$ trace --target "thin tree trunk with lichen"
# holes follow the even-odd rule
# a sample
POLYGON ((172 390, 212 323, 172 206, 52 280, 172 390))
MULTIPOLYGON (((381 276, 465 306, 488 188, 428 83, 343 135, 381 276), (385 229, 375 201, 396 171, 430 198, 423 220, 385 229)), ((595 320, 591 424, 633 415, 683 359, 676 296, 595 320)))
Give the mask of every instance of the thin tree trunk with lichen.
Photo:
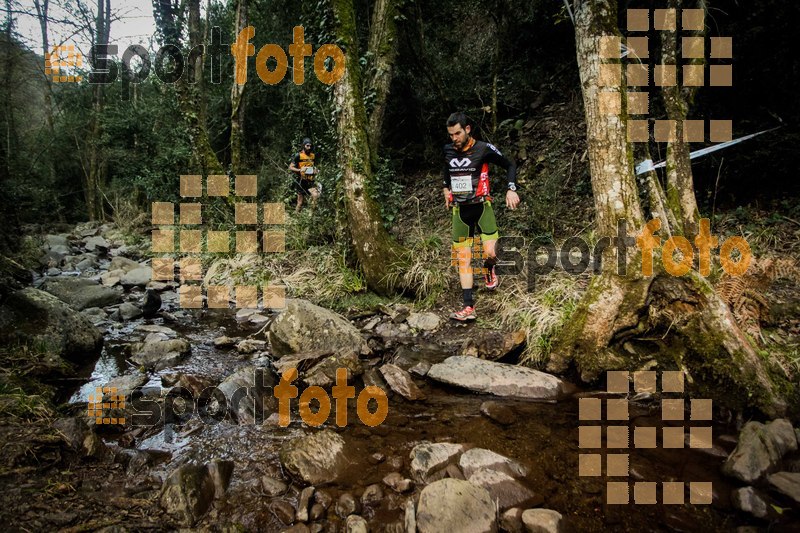
MULTIPOLYGON (((705 278, 693 272, 681 277, 672 276, 656 267, 652 276, 643 276, 641 251, 627 252, 625 261, 615 262, 612 249, 606 248, 603 253, 603 271, 593 278, 583 298, 556 340, 548 366, 549 371, 564 372, 573 364, 583 381, 596 381, 606 370, 636 370, 655 361, 658 368, 686 370, 694 387, 705 395, 714 393, 721 403, 734 408, 755 407, 770 415, 780 414, 786 407, 758 354, 736 325, 730 311, 705 278)), ((576 48, 586 116, 591 175, 599 236, 616 236, 618 220, 627 220, 629 229, 638 230, 644 223, 636 188, 631 147, 626 138, 625 109, 619 114, 605 115, 600 112, 600 91, 618 91, 625 103, 625 88, 599 88, 600 44, 603 36, 618 36, 616 2, 612 0, 578 0, 575 5, 576 48)))
POLYGON ((383 129, 383 125, 388 98, 390 91, 398 45, 395 19, 398 14, 398 0, 377 0, 373 8, 370 30, 368 49, 370 53, 371 62, 369 66, 370 77, 367 85, 367 91, 372 93, 374 104, 369 115, 369 136, 371 160, 373 168, 378 164, 378 148, 383 129))
MULTIPOLYGON (((698 233, 699 213, 694 188, 689 145, 684 136, 684 122, 688 115, 688 111, 696 92, 694 87, 676 85, 664 86, 661 91, 668 119, 676 123, 675 139, 667 143, 666 163, 667 189, 666 193, 668 204, 679 224, 672 230, 691 239, 698 233)), ((678 67, 678 31, 661 31, 662 63, 678 67)), ((680 13, 683 4, 682 0, 669 0, 668 7, 680 13)), ((684 64, 702 64, 703 59, 692 59, 684 64)))
POLYGON ((343 47, 347 60, 344 76, 334 85, 335 106, 338 111, 337 124, 340 163, 343 171, 342 181, 344 190, 348 225, 357 257, 369 287, 379 294, 388 295, 400 289, 398 278, 392 271, 402 271, 407 262, 407 253, 400 245, 393 241, 383 225, 378 205, 372 197, 373 181, 367 118, 361 88, 361 71, 357 60, 358 52, 353 0, 334 0, 333 4, 338 42, 343 47))
MULTIPOLYGON (((231 166, 234 172, 238 172, 242 171, 242 148, 245 110, 244 93, 247 79, 243 84, 239 85, 234 75, 231 91, 231 132, 230 136, 231 154, 231 166)), ((247 8, 247 0, 238 0, 237 4, 236 19, 234 25, 235 35, 237 35, 248 25, 247 8)))

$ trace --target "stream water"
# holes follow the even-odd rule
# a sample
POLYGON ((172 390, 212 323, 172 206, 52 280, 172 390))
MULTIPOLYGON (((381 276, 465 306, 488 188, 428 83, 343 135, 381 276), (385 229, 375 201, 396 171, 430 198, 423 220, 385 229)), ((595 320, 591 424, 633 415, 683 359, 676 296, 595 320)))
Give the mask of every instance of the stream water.
MULTIPOLYGON (((408 477, 409 451, 421 441, 466 443, 491 450, 521 462, 530 469, 523 482, 541 498, 541 507, 553 509, 565 516, 569 531, 722 531, 748 524, 750 519, 732 508, 729 495, 734 486, 719 473, 725 454, 735 446, 735 429, 715 422, 713 450, 677 449, 630 449, 630 481, 704 481, 713 483, 712 505, 605 505, 605 477, 579 477, 578 454, 589 451, 578 449, 578 396, 594 394, 587 390, 554 404, 490 398, 440 385, 428 380, 416 379, 427 397, 424 401, 408 402, 396 394, 390 396, 388 416, 382 425, 372 428, 358 421, 354 401, 350 401, 347 427, 335 427, 335 406, 325 426, 340 432, 349 446, 350 469, 334 484, 324 488, 335 497, 346 491, 358 497, 368 485, 379 482, 402 462, 401 472, 408 477), (506 427, 481 414, 480 407, 486 399, 493 399, 514 410, 517 419, 506 427)), ((163 480, 173 469, 187 461, 203 463, 213 459, 229 459, 236 463, 233 478, 225 499, 217 504, 208 519, 218 523, 238 523, 252 530, 278 531, 284 528, 270 509, 271 499, 262 492, 261 477, 287 478, 277 454, 284 441, 314 431, 295 415, 289 427, 283 428, 269 421, 259 425, 235 425, 225 421, 212 425, 195 420, 179 427, 150 432, 130 444, 140 449, 169 452, 168 459, 155 466, 150 473, 163 480)), ((260 329, 252 324, 237 323, 232 313, 206 311, 184 315, 178 324, 165 324, 190 339, 193 354, 178 366, 151 375, 148 385, 159 387, 161 374, 178 372, 206 376, 217 382, 251 361, 232 349, 215 349, 212 340, 218 336, 244 337, 260 329)), ((86 396, 113 377, 135 370, 125 359, 125 346, 136 333, 136 326, 146 321, 109 325, 105 347, 88 381, 72 396, 72 402, 86 401, 86 396)), ((363 509, 362 515, 376 531, 388 523, 402 521, 405 496, 385 488, 380 506, 363 509)), ((662 426, 657 403, 630 403, 630 426, 662 426)), ((302 485, 295 483, 279 498, 295 504, 302 485)), ((119 435, 109 435, 106 442, 119 441, 119 435)), ((332 524, 338 521, 331 509, 328 518, 332 524)), ((447 348, 442 347, 440 357, 447 355, 447 348)), ((148 323, 162 324, 161 318, 148 323)), ((350 383, 360 387, 360 379, 350 383)))

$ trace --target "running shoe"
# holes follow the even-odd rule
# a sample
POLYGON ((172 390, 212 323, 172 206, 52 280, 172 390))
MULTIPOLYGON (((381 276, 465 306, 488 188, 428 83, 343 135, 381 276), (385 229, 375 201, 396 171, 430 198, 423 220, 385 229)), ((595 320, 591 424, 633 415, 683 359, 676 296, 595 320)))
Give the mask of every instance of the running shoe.
POLYGON ((450 315, 450 318, 455 320, 462 321, 475 320, 476 318, 474 307, 470 306, 465 306, 462 310, 455 312, 450 315))
POLYGON ((499 278, 496 273, 496 265, 493 265, 489 271, 484 274, 485 286, 487 290, 492 290, 496 289, 499 285, 499 278))

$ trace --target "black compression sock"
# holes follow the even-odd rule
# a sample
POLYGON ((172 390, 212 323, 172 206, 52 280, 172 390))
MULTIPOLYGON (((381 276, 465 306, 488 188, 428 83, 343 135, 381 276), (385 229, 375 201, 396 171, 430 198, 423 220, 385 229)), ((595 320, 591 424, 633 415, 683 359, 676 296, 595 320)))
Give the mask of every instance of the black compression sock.
POLYGON ((464 304, 465 306, 474 307, 473 288, 468 288, 470 289, 462 289, 463 295, 464 304))

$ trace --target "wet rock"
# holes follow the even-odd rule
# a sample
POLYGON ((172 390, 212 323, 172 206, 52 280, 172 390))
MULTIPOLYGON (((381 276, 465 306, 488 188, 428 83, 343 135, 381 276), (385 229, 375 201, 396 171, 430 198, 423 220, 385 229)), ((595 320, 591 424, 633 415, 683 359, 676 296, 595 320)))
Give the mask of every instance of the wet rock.
POLYGON ((363 374, 363 366, 356 352, 350 351, 351 352, 338 353, 327 357, 318 363, 307 372, 303 379, 307 385, 327 388, 331 386, 335 383, 337 370, 341 368, 347 369, 348 382, 354 377, 363 374))
POLYGON ((366 342, 357 328, 340 315, 304 300, 287 298, 285 310, 274 319, 269 327, 269 339, 274 354, 280 356, 293 353, 329 350, 337 352, 354 351, 358 354, 371 353, 366 342))
POLYGON ((288 485, 282 481, 268 476, 263 476, 261 479, 261 483, 263 488, 265 492, 268 496, 273 497, 283 494, 287 491, 288 485))
POLYGON ((452 355, 452 350, 429 342, 419 342, 409 345, 403 345, 398 348, 392 361, 391 362, 404 370, 408 370, 421 362, 430 365, 442 362, 452 355))
POLYGON ((404 510, 404 529, 405 533, 416 533, 417 529, 416 520, 416 513, 413 500, 409 499, 405 501, 404 510))
POLYGON ((322 505, 318 503, 314 503, 311 507, 309 514, 310 521, 314 521, 318 520, 324 516, 326 509, 322 505))
POLYGON ((327 510, 333 502, 333 498, 329 492, 325 490, 317 490, 314 495, 313 499, 315 503, 321 505, 325 511, 327 510))
POLYGON ((398 493, 404 493, 413 489, 414 483, 412 480, 404 478, 399 472, 392 472, 384 477, 382 481, 393 490, 398 493))
POLYGON ((236 348, 239 353, 246 354, 253 353, 257 351, 262 351, 266 349, 266 341, 253 339, 244 339, 237 344, 236 348))
POLYGON ((753 515, 758 518, 764 518, 767 514, 767 504, 760 494, 758 494, 754 488, 749 486, 733 490, 731 494, 731 499, 735 508, 739 510, 753 515))
POLYGON ((144 318, 150 319, 156 317, 161 308, 162 304, 161 296, 154 289, 148 288, 142 301, 140 304, 144 318))
POLYGON ((523 508, 511 508, 501 514, 499 521, 500 530, 509 533, 525 533, 525 528, 522 521, 523 508))
POLYGON ((407 305, 401 304, 396 304, 393 309, 389 309, 389 315, 391 318, 392 322, 399 324, 405 320, 410 316, 411 310, 407 305))
POLYGON ((56 247, 49 250, 39 257, 38 262, 44 267, 54 268, 63 265, 65 258, 69 252, 68 247, 65 252, 64 249, 57 249, 61 247, 56 247))
POLYGON ((422 377, 426 376, 430 369, 432 365, 432 363, 425 361, 421 361, 409 369, 409 373, 411 373, 422 377))
POLYGON ((44 244, 49 247, 58 246, 62 246, 69 247, 68 234, 49 234, 44 236, 44 244))
POLYGON ((553 510, 545 509, 528 509, 522 513, 522 521, 528 533, 560 533, 564 530, 563 523, 563 518, 561 514, 553 510))
POLYGON ((214 346, 220 348, 230 347, 236 344, 236 339, 229 337, 225 336, 221 336, 214 339, 213 342, 214 346))
POLYGON ((123 272, 123 274, 131 271, 138 268, 143 268, 144 266, 133 260, 120 256, 113 257, 109 266, 109 272, 111 272, 119 270, 123 272))
POLYGON ((766 425, 753 421, 746 423, 741 432, 738 444, 723 466, 723 472, 746 483, 752 483, 760 478, 766 473, 775 469, 785 453, 797 449, 797 441, 790 423, 785 420, 775 420, 766 425))
POLYGON ((234 469, 234 462, 227 460, 214 460, 209 463, 206 466, 208 473, 211 478, 215 488, 215 498, 219 498, 223 496, 230 483, 234 469))
POLYGON ((450 479, 442 479, 427 486, 421 491, 416 515, 417 527, 420 533, 440 533, 444 531, 457 531, 467 533, 474 533, 495 532, 497 527, 495 515, 495 507, 490 495, 485 489, 473 485, 465 481, 450 479))
POLYGON ((130 374, 116 377, 104 384, 104 387, 116 388, 116 395, 121 395, 126 398, 130 398, 131 392, 138 387, 142 386, 148 382, 148 376, 144 373, 136 371, 130 374))
POLYGON ((335 510, 336 514, 341 518, 345 518, 349 515, 360 512, 360 504, 351 493, 345 493, 341 494, 336 503, 335 510))
POLYGON ((468 477, 468 481, 472 484, 483 488, 487 490, 491 496, 493 501, 497 501, 500 511, 525 504, 540 504, 544 501, 541 497, 537 498, 533 492, 506 473, 486 468, 482 468, 474 472, 468 477))
POLYGON ((269 321, 269 317, 263 315, 258 313, 257 313, 250 315, 250 316, 248 320, 249 323, 257 325, 261 325, 269 321))
POLYGON ((124 322, 126 321, 141 317, 143 313, 141 309, 137 306, 129 302, 124 302, 119 307, 120 316, 124 322))
POLYGON ((365 370, 362 376, 362 378, 365 387, 370 386, 378 387, 385 392, 389 393, 389 386, 379 370, 374 368, 370 368, 365 370))
POLYGON ((302 523, 300 523, 292 526, 287 529, 283 530, 282 533, 311 533, 309 527, 302 523))
POLYGON ((295 512, 293 506, 288 501, 282 500, 278 500, 270 503, 270 509, 279 520, 285 524, 290 525, 295 521, 295 512))
POLYGON ((427 482, 434 477, 437 473, 445 468, 450 464, 456 464, 460 456, 465 451, 465 447, 460 444, 446 443, 432 443, 426 442, 418 445, 413 448, 410 453, 412 477, 419 482, 427 482))
POLYGON ((161 493, 160 500, 161 507, 169 514, 179 521, 182 525, 191 526, 206 513, 214 499, 217 491, 214 481, 206 466, 190 465, 183 465, 171 473, 164 483, 161 493))
POLYGON ((165 335, 158 333, 149 333, 143 343, 135 343, 132 347, 132 361, 149 369, 160 370, 173 366, 189 355, 191 350, 189 342, 185 339, 170 339, 165 335))
POLYGON ((371 331, 376 325, 380 323, 381 319, 380 317, 374 317, 370 319, 362 326, 362 330, 367 331, 371 331))
POLYGON ((101 236, 94 236, 90 237, 84 241, 84 246, 86 250, 90 251, 94 251, 107 252, 110 246, 108 242, 101 236))
POLYGON ((89 257, 85 257, 75 264, 75 269, 81 272, 85 272, 86 271, 94 268, 97 266, 97 262, 95 258, 89 257))
POLYGON ((439 317, 435 313, 427 312, 422 313, 411 313, 406 320, 406 321, 411 328, 424 331, 432 331, 437 329, 441 322, 439 317))
POLYGON ((121 293, 111 288, 102 286, 97 282, 87 278, 65 277, 60 277, 46 281, 44 285, 44 290, 52 294, 72 307, 77 310, 81 310, 92 307, 103 307, 121 302, 122 297, 121 293))
POLYGON ((278 360, 273 362, 273 365, 279 374, 282 375, 291 369, 296 369, 300 372, 305 372, 306 369, 312 368, 318 363, 325 358, 334 355, 333 352, 327 351, 320 352, 302 353, 286 355, 282 357, 278 360))
POLYGON ((465 388, 473 391, 511 398, 532 399, 555 401, 561 396, 562 382, 558 377, 529 368, 487 361, 471 357, 453 356, 438 364, 433 365, 427 376, 437 381, 465 388))
POLYGON ((484 401, 480 407, 480 412, 492 420, 502 425, 509 425, 513 424, 517 416, 512 408, 495 401, 484 401))
POLYGON ((203 390, 216 385, 216 381, 212 378, 205 376, 178 372, 176 373, 167 373, 161 375, 161 381, 163 386, 168 387, 181 387, 187 390, 196 398, 200 395, 203 390))
POLYGON ((106 312, 102 308, 96 307, 81 310, 81 314, 87 318, 95 325, 96 325, 106 320, 108 316, 106 312))
POLYGON ((404 324, 400 325, 392 322, 385 322, 380 324, 376 327, 374 331, 377 336, 383 337, 388 339, 396 337, 402 337, 405 332, 402 327, 403 325, 408 331, 408 326, 404 324))
POLYGON ((296 520, 300 522, 307 522, 309 519, 309 507, 310 501, 313 496, 315 491, 315 487, 310 486, 303 489, 299 494, 296 516, 296 520))
POLYGON ((235 319, 239 322, 247 321, 251 316, 258 313, 258 309, 248 308, 243 308, 236 312, 235 319))
POLYGON ((792 499, 796 503, 800 504, 800 473, 779 472, 768 476, 769 485, 778 492, 792 499))
POLYGON ((73 450, 77 452, 83 457, 98 459, 102 459, 110 456, 110 452, 107 447, 88 425, 83 417, 71 417, 56 420, 53 424, 54 429, 56 429, 61 437, 73 450))
POLYGON ((798 443, 794 428, 789 420, 785 419, 776 419, 766 424, 766 432, 774 443, 779 454, 783 457, 790 452, 798 451, 798 443))
POLYGON ((410 375, 399 367, 392 364, 386 364, 381 367, 380 371, 390 388, 408 400, 421 400, 425 399, 425 395, 413 381, 410 375))
POLYGON ((101 332, 85 317, 65 303, 51 294, 34 288, 29 287, 13 293, 6 298, 0 310, 0 341, 10 344, 18 344, 22 343, 46 346, 55 359, 54 364, 58 366, 61 357, 82 364, 90 363, 99 354, 103 340, 101 332))
POLYGON ((127 272, 120 280, 121 285, 126 288, 137 287, 145 287, 152 279, 152 271, 151 267, 148 266, 142 267, 135 268, 127 272))
POLYGON ((309 528, 310 533, 321 533, 325 530, 325 526, 320 523, 316 523, 311 525, 309 528))
POLYGON ((372 484, 367 487, 362 495, 360 499, 363 506, 374 506, 379 505, 384 495, 381 485, 377 484, 372 484))
POLYGON ((349 463, 345 453, 345 440, 333 431, 326 429, 287 441, 280 450, 280 458, 282 463, 287 470, 307 483, 316 485, 335 481, 344 471, 349 463))
POLYGON ((100 279, 102 285, 106 287, 112 287, 118 284, 125 273, 125 271, 121 270, 113 270, 101 274, 100 279))
POLYGON ((465 476, 468 478, 475 472, 480 469, 489 469, 504 473, 517 478, 526 476, 528 472, 524 466, 513 460, 489 450, 478 448, 473 448, 463 453, 459 460, 459 465, 465 476))
POLYGON ((345 524, 347 533, 368 533, 367 523, 365 519, 360 516, 356 515, 351 515, 346 518, 345 524))
POLYGON ((276 412, 277 400, 272 393, 274 387, 278 382, 277 378, 270 369, 252 366, 247 366, 238 370, 223 380, 217 387, 225 396, 227 411, 239 424, 261 423, 265 417, 265 413, 276 412))
POLYGON ((460 349, 459 355, 465 356, 478 357, 482 359, 496 360, 501 358, 510 352, 522 346, 526 340, 526 335, 524 330, 518 330, 516 331, 504 333, 499 331, 483 331, 465 340, 460 349))
POLYGON ((458 466, 451 464, 445 468, 446 477, 450 477, 451 478, 464 480, 465 476, 458 466))
POLYGON ((165 326, 156 325, 150 324, 140 324, 135 327, 135 331, 139 332, 148 333, 159 333, 168 337, 178 337, 178 333, 174 330, 165 326))

